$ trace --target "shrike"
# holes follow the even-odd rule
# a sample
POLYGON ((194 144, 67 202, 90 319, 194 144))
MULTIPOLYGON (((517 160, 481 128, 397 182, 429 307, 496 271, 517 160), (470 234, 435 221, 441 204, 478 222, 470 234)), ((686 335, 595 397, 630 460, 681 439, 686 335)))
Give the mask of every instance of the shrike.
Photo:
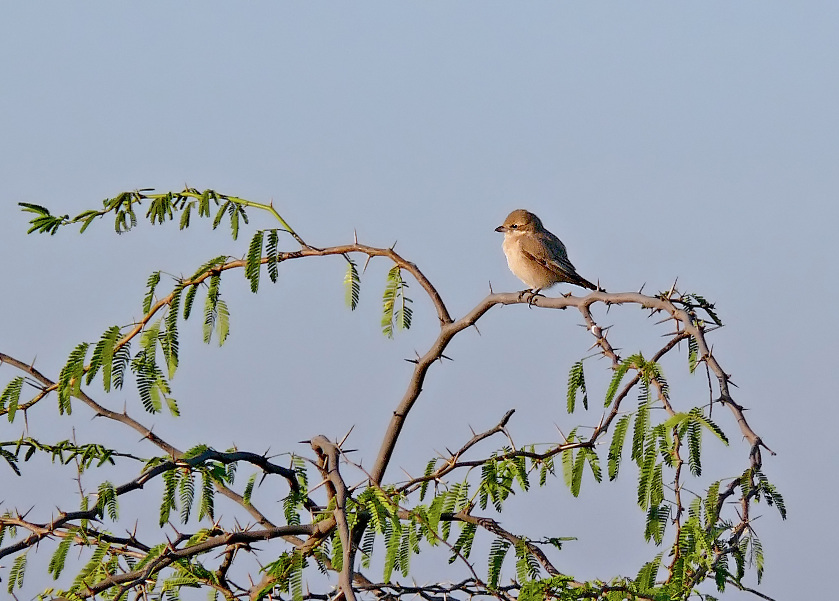
POLYGON ((494 231, 505 233, 502 247, 507 259, 508 266, 512 273, 528 286, 534 294, 557 283, 566 282, 594 290, 599 288, 579 275, 568 258, 566 248, 562 241, 544 227, 540 219, 534 214, 520 208, 509 214, 502 225, 494 231))

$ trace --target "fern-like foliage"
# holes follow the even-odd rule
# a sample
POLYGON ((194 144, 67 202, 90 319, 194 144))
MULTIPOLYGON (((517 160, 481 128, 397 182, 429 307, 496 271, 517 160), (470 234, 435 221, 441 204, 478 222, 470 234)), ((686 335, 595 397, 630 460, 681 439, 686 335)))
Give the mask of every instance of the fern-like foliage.
POLYGON ((614 400, 622 380, 630 368, 633 366, 636 356, 632 356, 618 364, 618 365, 614 372, 607 390, 604 401, 604 406, 609 407, 614 400))
POLYGON ((60 372, 58 386, 58 405, 60 414, 68 413, 68 415, 73 412, 70 402, 70 398, 79 394, 84 373, 85 359, 89 345, 88 343, 79 343, 69 355, 67 362, 60 372))
POLYGON ((110 543, 104 541, 100 541, 94 550, 85 566, 81 569, 75 578, 70 588, 70 592, 87 590, 88 585, 98 580, 103 576, 107 575, 105 558, 111 547, 110 543))
POLYGON ((487 585, 489 590, 497 590, 502 567, 511 543, 505 539, 501 538, 496 538, 493 542, 490 548, 490 552, 488 558, 488 576, 487 585))
POLYGON ((347 258, 348 265, 346 274, 344 279, 345 289, 345 301, 348 307, 352 310, 356 310, 360 296, 360 278, 356 263, 352 260, 347 258))
POLYGON ((525 541, 520 539, 515 545, 516 567, 516 574, 519 583, 525 583, 537 579, 540 573, 540 569, 538 561, 535 556, 531 553, 525 541))
POLYGON ((67 555, 77 533, 77 528, 71 527, 67 531, 51 557, 48 568, 48 572, 56 581, 65 567, 67 555))
POLYGON ((383 307, 381 323, 383 333, 389 338, 393 338, 394 322, 398 329, 410 329, 412 317, 411 299, 404 294, 408 286, 401 276, 401 268, 396 264, 388 273, 383 298, 383 307))
POLYGON ((101 367, 102 373, 103 387, 106 391, 110 391, 111 387, 114 356, 114 350, 120 335, 121 328, 115 325, 110 327, 104 332, 94 348, 86 378, 86 384, 89 386, 101 367))
POLYGON ((109 481, 103 481, 98 488, 97 510, 103 515, 107 513, 108 517, 113 521, 118 520, 118 503, 116 489, 109 481))
POLYGON ((146 314, 150 312, 154 299, 154 295, 157 284, 160 282, 161 276, 161 271, 156 271, 151 274, 147 282, 147 291, 143 301, 143 313, 146 314))
POLYGON ((264 235, 264 231, 260 230, 254 234, 251 240, 246 260, 245 275, 246 279, 250 282, 250 288, 252 293, 258 292, 262 258, 262 251, 264 235))
POLYGON ((698 342, 694 336, 689 336, 687 341, 688 355, 688 361, 689 369, 690 373, 694 373, 698 365, 699 351, 698 342))
POLYGON ((18 407, 24 381, 24 377, 14 377, 0 394, 0 412, 7 411, 8 418, 9 422, 13 422, 18 407))
POLYGON ((664 533, 670 518, 670 509, 669 505, 664 504, 651 506, 648 510, 646 516, 644 536, 647 541, 653 539, 656 545, 660 545, 663 541, 664 533))
POLYGON ((617 422, 614 429, 608 453, 608 472, 610 480, 615 480, 618 474, 620 466, 624 443, 629 424, 631 419, 631 415, 623 415, 617 422))
POLYGON ((195 495, 195 479, 194 474, 189 468, 183 468, 178 471, 179 479, 179 483, 178 487, 180 506, 180 516, 181 522, 185 524, 188 522, 193 506, 195 495))
POLYGON ((722 326, 723 324, 716 312, 714 303, 710 302, 701 295, 694 293, 685 293, 680 296, 680 301, 691 314, 695 315, 695 309, 700 309, 705 312, 710 319, 718 326, 722 326))
POLYGON ((570 414, 574 412, 576 404, 576 400, 577 390, 579 389, 582 395, 582 402, 585 409, 588 410, 588 404, 587 393, 582 361, 577 361, 571 368, 568 379, 567 398, 567 412, 570 414))
POLYGON ((754 471, 757 478, 757 487, 758 495, 763 497, 769 506, 774 505, 778 510, 782 518, 786 520, 787 512, 785 502, 782 496, 775 485, 771 483, 765 475, 760 471, 754 471))
POLYGON ((272 283, 276 283, 278 279, 278 249, 279 239, 278 232, 276 229, 268 230, 268 238, 266 246, 266 253, 268 258, 267 267, 268 274, 272 283))

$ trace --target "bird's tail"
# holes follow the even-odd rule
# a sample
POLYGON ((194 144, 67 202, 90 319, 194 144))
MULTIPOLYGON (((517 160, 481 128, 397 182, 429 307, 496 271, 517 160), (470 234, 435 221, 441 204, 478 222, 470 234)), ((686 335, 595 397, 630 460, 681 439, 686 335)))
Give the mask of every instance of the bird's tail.
POLYGON ((574 275, 576 279, 573 283, 582 287, 592 290, 596 290, 605 291, 603 288, 598 285, 593 284, 578 274, 575 273, 574 275))

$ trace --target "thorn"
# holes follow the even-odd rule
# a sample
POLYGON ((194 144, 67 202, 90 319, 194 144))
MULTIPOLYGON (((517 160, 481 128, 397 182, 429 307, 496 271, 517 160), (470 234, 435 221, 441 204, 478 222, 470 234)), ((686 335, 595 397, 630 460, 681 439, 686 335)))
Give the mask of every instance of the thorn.
POLYGON ((443 354, 441 354, 440 357, 440 359, 446 359, 450 361, 453 361, 453 359, 443 354))
POLYGON ((367 259, 366 259, 362 272, 363 275, 365 273, 368 265, 372 257, 371 255, 367 255, 367 259))
POLYGON ((396 239, 393 244, 390 248, 390 250, 394 250, 396 245, 398 241, 396 239))
POLYGON ((672 286, 671 287, 670 291, 668 292, 666 296, 667 300, 670 300, 671 296, 675 292, 677 283, 678 281, 678 277, 676 277, 672 286))
POLYGON ((478 333, 480 335, 482 335, 476 324, 477 323, 473 323, 472 325, 478 333))
POLYGON ((328 482, 327 478, 322 480, 315 486, 309 489, 309 493, 310 493, 314 491, 328 482))
POLYGON ((354 227, 354 244, 358 244, 357 231, 354 227))
POLYGON ((341 447, 350 435, 354 428, 354 425, 350 427, 350 428, 346 435, 345 435, 337 445, 340 450, 341 447))
POLYGON ((641 294, 643 290, 646 285, 646 282, 644 282, 638 292, 640 294, 641 294))
POLYGON ((405 358, 404 360, 407 362, 414 364, 418 364, 420 362, 416 359, 405 358))
POLYGON ((491 281, 488 281, 489 288, 490 294, 494 294, 492 286, 491 281))

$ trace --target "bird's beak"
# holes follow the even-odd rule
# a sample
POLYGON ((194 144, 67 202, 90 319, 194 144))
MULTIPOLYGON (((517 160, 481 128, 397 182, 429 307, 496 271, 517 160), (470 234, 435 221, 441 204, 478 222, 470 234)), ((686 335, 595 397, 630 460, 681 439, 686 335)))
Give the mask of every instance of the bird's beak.
POLYGON ((503 233, 507 231, 507 228, 504 226, 502 225, 495 228, 496 233, 497 232, 501 232, 503 233))

